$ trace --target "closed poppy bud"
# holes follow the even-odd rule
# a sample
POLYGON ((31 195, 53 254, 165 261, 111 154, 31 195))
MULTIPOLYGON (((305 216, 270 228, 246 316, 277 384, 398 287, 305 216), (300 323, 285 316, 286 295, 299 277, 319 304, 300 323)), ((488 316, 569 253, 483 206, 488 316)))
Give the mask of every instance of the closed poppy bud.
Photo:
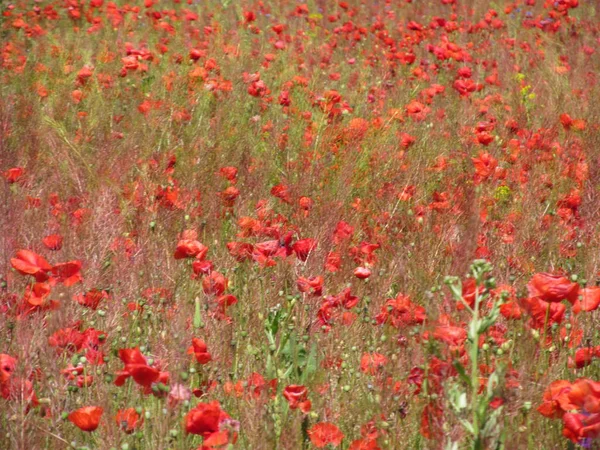
POLYGON ((103 413, 103 408, 94 406, 87 406, 72 412, 68 415, 68 420, 82 430, 87 432, 91 432, 97 429, 99 425, 101 417, 103 413))

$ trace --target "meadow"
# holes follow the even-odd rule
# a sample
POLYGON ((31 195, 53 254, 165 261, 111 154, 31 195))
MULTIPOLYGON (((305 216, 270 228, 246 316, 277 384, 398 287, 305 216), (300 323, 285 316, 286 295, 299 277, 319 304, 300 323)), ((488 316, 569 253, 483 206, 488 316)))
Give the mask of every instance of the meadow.
POLYGON ((4 0, 0 10, 0 450, 68 449, 89 450, 331 449, 350 450, 572 449, 600 447, 600 150, 600 3, 582 0, 277 0, 4 0))

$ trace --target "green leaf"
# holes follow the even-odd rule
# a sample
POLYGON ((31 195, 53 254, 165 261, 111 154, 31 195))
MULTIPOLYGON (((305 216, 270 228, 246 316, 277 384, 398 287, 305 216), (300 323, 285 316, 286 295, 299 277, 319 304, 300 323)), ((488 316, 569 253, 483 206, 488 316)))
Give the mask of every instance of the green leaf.
POLYGON ((459 360, 455 359, 452 364, 462 381, 466 383, 468 387, 472 387, 471 384, 471 380, 467 374, 465 369, 463 365, 461 364, 459 360))
POLYGON ((307 382, 317 371, 318 361, 317 348, 316 344, 312 343, 311 350, 306 361, 306 366, 302 373, 302 383, 307 382))
POLYGON ((461 423, 466 429, 469 433, 474 434, 474 429, 471 423, 469 422, 465 419, 459 419, 461 423))

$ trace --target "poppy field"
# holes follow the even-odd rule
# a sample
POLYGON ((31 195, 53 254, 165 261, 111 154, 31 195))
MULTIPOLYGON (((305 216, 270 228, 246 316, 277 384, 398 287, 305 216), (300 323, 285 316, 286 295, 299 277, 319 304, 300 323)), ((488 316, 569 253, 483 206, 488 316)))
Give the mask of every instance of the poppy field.
POLYGON ((600 449, 600 57, 600 3, 581 0, 278 0, 13 0, 0 3, 0 450, 74 449, 83 450, 337 449, 350 450, 441 449, 600 449))

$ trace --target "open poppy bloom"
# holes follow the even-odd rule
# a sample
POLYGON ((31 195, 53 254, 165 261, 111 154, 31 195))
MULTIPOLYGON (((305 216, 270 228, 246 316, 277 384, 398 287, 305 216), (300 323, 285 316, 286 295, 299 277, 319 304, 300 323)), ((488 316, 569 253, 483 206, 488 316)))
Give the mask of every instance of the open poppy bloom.
POLYGON ((308 399, 308 390, 306 386, 298 385, 289 385, 284 389, 283 394, 284 397, 288 402, 290 406, 290 409, 295 409, 299 408, 303 413, 308 413, 311 408, 311 403, 308 399))
POLYGON ((530 297, 539 299, 545 302, 559 302, 566 299, 572 304, 576 301, 579 293, 579 285, 562 276, 545 273, 537 273, 532 278, 527 285, 528 292, 530 297))
POLYGON ((563 424, 563 435, 575 443, 585 443, 587 439, 594 439, 600 437, 600 383, 584 378, 580 378, 573 383, 563 380, 557 380, 549 385, 543 397, 543 402, 538 408, 538 412, 549 418, 562 418, 563 424))
POLYGON ((318 448, 324 448, 329 445, 336 447, 340 445, 345 435, 340 431, 338 427, 331 423, 327 422, 321 422, 314 425, 308 432, 312 444, 318 448))
POLYGON ((174 254, 174 259, 195 258, 202 260, 205 258, 208 252, 208 248, 198 241, 189 239, 185 239, 178 242, 176 250, 174 254))
POLYGON ((63 283, 67 287, 71 286, 82 280, 82 277, 80 271, 82 267, 81 261, 76 260, 63 263, 56 264, 52 269, 52 273, 57 282, 63 283))
POLYGON ((310 238, 306 238, 296 242, 292 245, 292 249, 296 255, 298 259, 302 261, 306 261, 311 251, 315 249, 318 243, 314 239, 310 238))
POLYGON ((72 412, 68 415, 68 420, 82 430, 87 432, 91 432, 97 429, 99 425, 101 417, 103 413, 103 408, 95 406, 87 406, 72 412))
POLYGON ((48 278, 48 272, 52 271, 52 266, 41 256, 29 250, 19 250, 17 253, 15 258, 11 258, 11 265, 18 272, 23 275, 30 275, 34 277, 37 282, 45 282, 48 278))
POLYGON ((91 289, 87 293, 74 296, 74 300, 81 305, 91 309, 95 310, 99 307, 101 302, 109 298, 108 292, 103 290, 91 289))
POLYGON ((63 240, 62 236, 55 234, 51 235, 49 235, 43 238, 42 243, 50 250, 57 251, 61 249, 62 248, 63 240))
POLYGON ((576 314, 582 311, 589 312, 596 310, 600 305, 600 287, 596 286, 587 288, 581 289, 579 293, 581 298, 576 300, 573 305, 572 311, 576 314))
POLYGON ((399 293, 395 299, 388 299, 381 309, 381 311, 376 317, 377 324, 382 324, 388 322, 395 328, 400 328, 424 323, 426 316, 426 312, 424 308, 411 302, 409 297, 399 293))
POLYGON ((385 356, 379 353, 364 353, 361 359, 360 368, 361 372, 371 375, 377 374, 387 364, 388 360, 385 356))
POLYGON ((16 368, 16 359, 6 354, 0 354, 0 384, 8 382, 11 376, 14 372, 16 368))
POLYGON ((33 306, 39 306, 43 304, 50 293, 51 289, 49 283, 44 282, 42 283, 36 283, 31 286, 27 286, 24 298, 28 301, 27 302, 33 306))
POLYGON ((135 408, 128 408, 124 410, 119 410, 115 418, 116 423, 121 429, 127 433, 131 433, 141 426, 143 423, 143 416, 142 416, 136 412, 135 408))
POLYGON ((149 366, 146 359, 138 348, 124 349, 119 349, 119 357, 125 365, 122 371, 118 373, 118 375, 114 382, 118 386, 122 386, 129 377, 133 377, 134 381, 138 384, 146 388, 150 388, 153 384, 159 380, 160 372, 158 369, 149 366))
POLYGON ((185 429, 188 434, 194 434, 202 436, 205 439, 204 446, 223 445, 230 442, 234 443, 237 438, 237 433, 239 425, 236 421, 232 420, 228 414, 222 410, 218 401, 213 401, 209 403, 200 403, 194 408, 189 411, 185 419, 185 429))
POLYGON ((12 184, 16 182, 20 179, 21 179, 24 173, 25 172, 23 168, 19 167, 16 167, 9 169, 3 173, 4 178, 6 179, 9 184, 12 184))
POLYGON ((197 338, 192 338, 192 346, 188 350, 188 354, 194 354, 196 361, 200 364, 206 364, 212 360, 212 356, 207 350, 207 346, 205 342, 201 339, 197 338))

